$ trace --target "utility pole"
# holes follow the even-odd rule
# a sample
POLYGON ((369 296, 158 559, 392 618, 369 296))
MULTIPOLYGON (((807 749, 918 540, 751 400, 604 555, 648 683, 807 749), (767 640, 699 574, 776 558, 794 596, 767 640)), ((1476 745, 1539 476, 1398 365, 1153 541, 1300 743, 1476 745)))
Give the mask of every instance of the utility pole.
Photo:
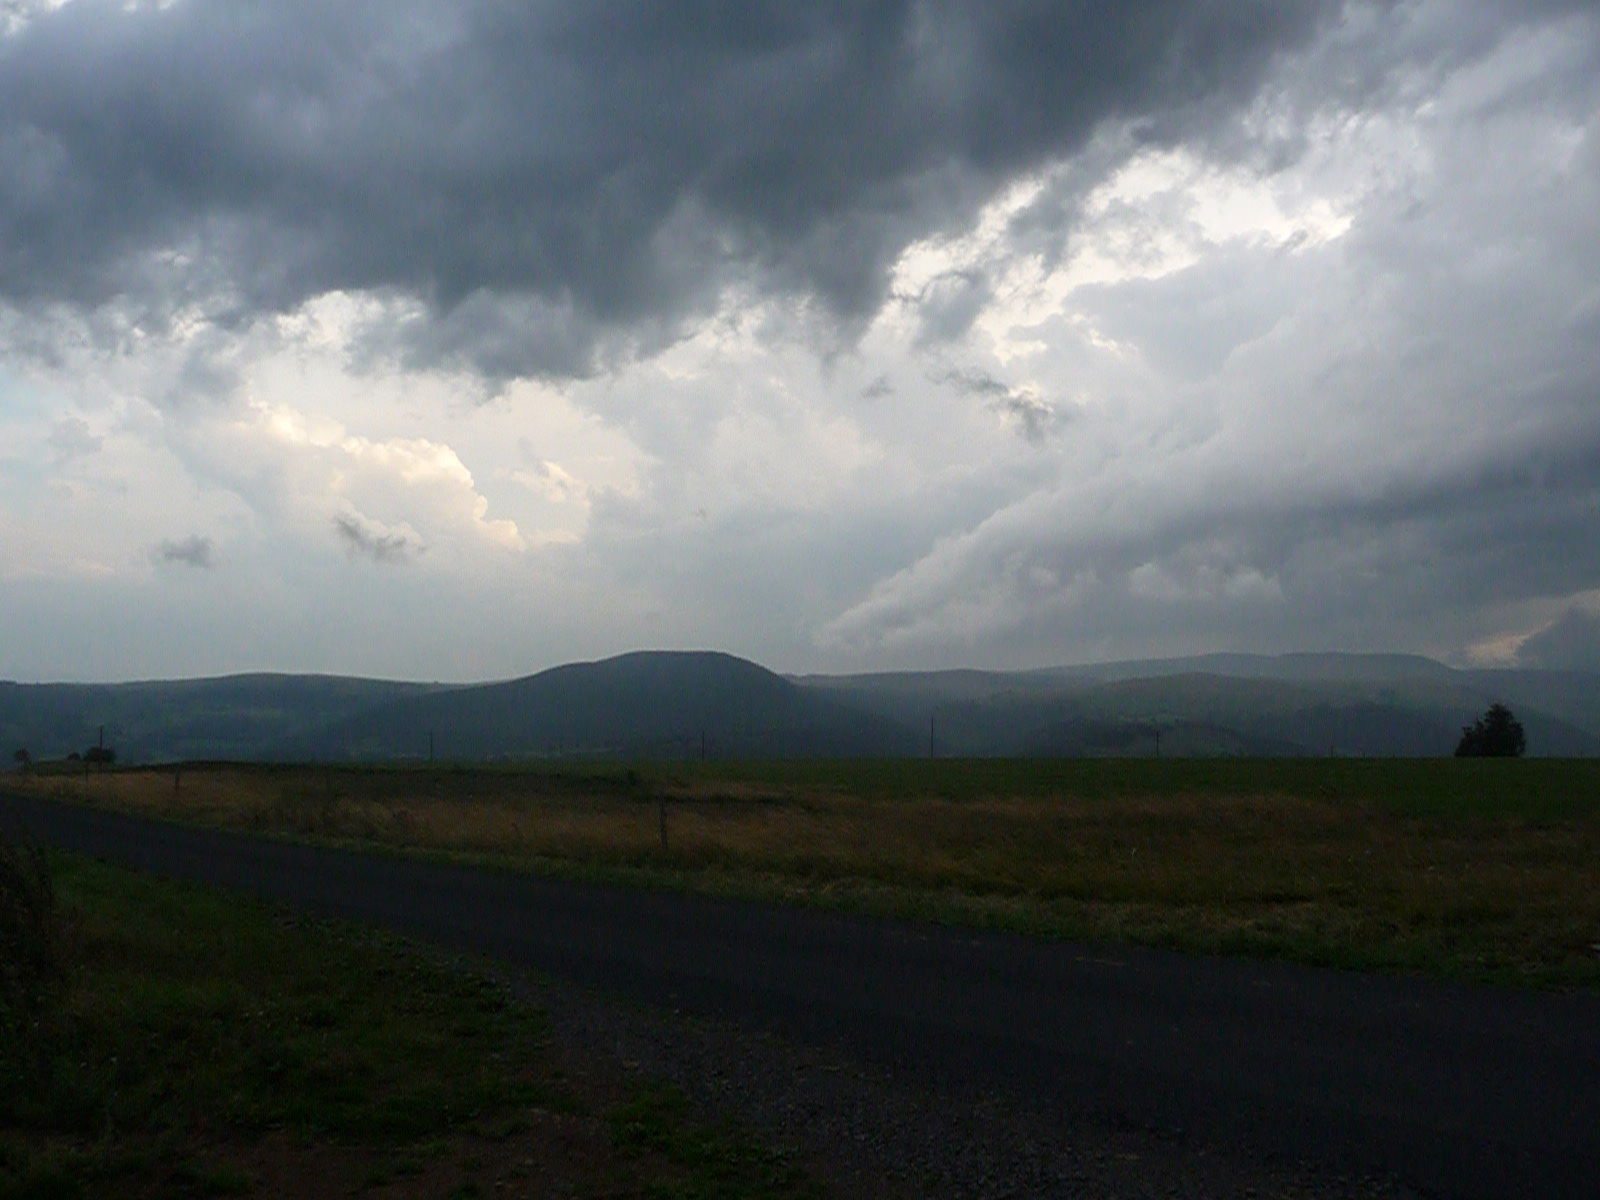
POLYGON ((428 760, 431 765, 434 762, 435 752, 434 731, 430 729, 428 733, 428 760))
POLYGON ((929 728, 929 750, 928 755, 931 760, 937 757, 936 742, 936 713, 930 713, 929 728))

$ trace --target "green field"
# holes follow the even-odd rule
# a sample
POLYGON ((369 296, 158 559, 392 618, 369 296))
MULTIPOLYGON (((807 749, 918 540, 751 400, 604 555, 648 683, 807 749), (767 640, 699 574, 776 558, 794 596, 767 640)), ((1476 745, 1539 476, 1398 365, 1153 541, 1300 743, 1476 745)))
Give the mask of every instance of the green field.
POLYGON ((820 1192, 792 1163, 737 1132, 704 1125, 671 1091, 553 1043, 546 1018, 481 971, 392 937, 301 917, 202 887, 159 881, 71 856, 52 856, 58 916, 55 947, 60 966, 42 1020, 0 1046, 0 1198, 271 1196, 478 1197, 505 1193, 609 1197, 813 1197, 820 1192))
POLYGON ((1471 760, 1450 758, 1352 759, 1240 758, 905 759, 864 762, 812 760, 766 763, 714 762, 670 765, 655 774, 705 782, 762 783, 772 787, 831 792, 881 799, 927 796, 953 801, 970 801, 1001 796, 1074 799, 1148 798, 1154 795, 1228 798, 1252 793, 1377 807, 1412 816, 1471 816, 1536 820, 1600 816, 1600 759, 1471 760))
POLYGON ((806 903, 1057 936, 1283 958, 1360 969, 1416 970, 1470 980, 1544 987, 1600 988, 1600 768, 1598 760, 1132 760, 1074 759, 589 765, 488 768, 191 767, 31 777, 28 790, 195 822, 548 872, 806 903))

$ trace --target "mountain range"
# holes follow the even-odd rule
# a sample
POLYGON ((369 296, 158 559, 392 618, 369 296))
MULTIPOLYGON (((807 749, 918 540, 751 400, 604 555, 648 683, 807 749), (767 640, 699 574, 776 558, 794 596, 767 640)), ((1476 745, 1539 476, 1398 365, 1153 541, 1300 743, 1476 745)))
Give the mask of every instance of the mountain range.
POLYGON ((402 682, 330 676, 255 674, 208 679, 112 684, 0 684, 0 747, 24 749, 40 760, 80 753, 104 739, 125 763, 211 760, 318 761, 481 761, 570 757, 650 758, 986 756, 1449 755, 1463 727, 1496 700, 1509 704, 1525 727, 1531 755, 1600 755, 1600 673, 1461 670, 1418 656, 1341 654, 1215 655, 1012 671, 948 671, 782 676, 746 660, 718 652, 644 651, 595 662, 567 664, 518 679, 471 685, 402 682))

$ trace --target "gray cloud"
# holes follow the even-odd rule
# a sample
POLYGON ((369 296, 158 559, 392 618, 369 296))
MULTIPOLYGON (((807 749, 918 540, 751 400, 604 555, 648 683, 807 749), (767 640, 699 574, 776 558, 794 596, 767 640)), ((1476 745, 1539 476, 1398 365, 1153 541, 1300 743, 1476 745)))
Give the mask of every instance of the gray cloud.
POLYGON ((1523 666, 1556 670, 1581 670, 1600 671, 1600 614, 1574 606, 1566 611, 1559 619, 1525 639, 1518 650, 1518 661, 1523 666))
MULTIPOLYGON (((574 5, 392 0, 237 7, 203 0, 161 7, 79 0, 31 19, 0 42, 0 287, 12 305, 127 306, 143 327, 198 309, 227 326, 335 289, 367 290, 417 301, 423 318, 392 332, 412 360, 456 362, 492 374, 578 375, 671 337, 736 275, 769 291, 814 296, 848 325, 882 303, 887 265, 910 240, 958 219, 1008 177, 1075 151, 1106 121, 1133 123, 1148 142, 1215 120, 1250 98, 1275 54, 1301 43, 1340 7, 1331 0, 1161 2, 1124 5, 836 0, 797 8, 692 0, 665 7, 639 0, 574 5)), ((959 323, 963 305, 953 300, 933 323, 959 323)))
POLYGON ((936 376, 937 381, 948 385, 965 394, 978 396, 993 400, 1002 399, 1011 395, 1012 389, 1008 385, 981 368, 955 368, 936 376))
MULTIPOLYGON (((1191 267, 1077 290, 1074 317, 1121 347, 1115 369, 1073 353, 1077 329, 1063 322, 1030 330, 1047 347, 1039 378, 1075 378, 1087 360, 1089 387, 1108 401, 1085 411, 1080 448, 1065 446, 1060 480, 1002 504, 987 518, 930 546, 921 561, 887 576, 824 630, 824 645, 893 647, 908 657, 960 643, 1002 660, 1250 646, 1413 647, 1448 656, 1503 629, 1495 614, 1531 600, 1557 603, 1600 586, 1600 546, 1592 532, 1600 491, 1600 364, 1593 347, 1600 197, 1600 26, 1593 13, 1536 32, 1516 29, 1492 5, 1470 9, 1469 35, 1456 45, 1444 31, 1460 6, 1419 4, 1355 37, 1378 63, 1396 60, 1383 35, 1429 67, 1412 92, 1367 116, 1374 176, 1348 201, 1349 231, 1326 245, 1241 243, 1209 250, 1191 267)), ((1565 666, 1587 658, 1588 618, 1576 617, 1528 641, 1523 661, 1565 666)), ((1353 50, 1325 45, 1312 54, 1311 89, 1326 98, 1323 70, 1353 50)), ((999 397, 1005 384, 977 372, 946 382, 999 397)), ((1140 214, 1111 214, 1137 234, 1140 214)), ((1328 157, 1334 179, 1350 168, 1328 157)))
MULTIPOLYGON (((1270 472, 1218 463, 1212 476, 1200 450, 1139 464, 1140 474, 1161 479, 1160 491, 1117 472, 1082 486, 1064 484, 1025 495, 960 535, 941 542, 915 565, 880 582, 866 598, 823 629, 826 647, 885 647, 912 660, 959 645, 980 649, 985 660, 1017 662, 1193 652, 1224 646, 1285 650, 1325 647, 1378 650, 1402 646, 1448 655, 1483 635, 1481 611, 1534 596, 1563 596, 1593 588, 1600 577, 1600 546, 1591 535, 1598 474, 1580 458, 1543 453, 1495 468, 1474 467, 1431 480, 1391 479, 1375 490, 1305 473, 1299 493, 1270 472)), ((1571 668, 1589 664, 1596 619, 1574 617, 1523 644, 1523 664, 1571 668)))
MULTIPOLYGON (((1592 118, 1600 81, 1573 65, 1588 95, 1540 61, 1553 54, 1592 64, 1597 38, 1545 44, 1530 54, 1508 53, 1472 75, 1473 91, 1450 98, 1462 115, 1428 129, 1426 168, 1362 195, 1348 233, 1323 247, 1285 252, 1269 244, 1230 248, 1168 275, 1079 289, 1075 317, 1138 353, 1077 359, 1072 325, 1030 329, 1053 357, 1035 366, 1044 378, 1085 378, 1110 402, 1089 408, 1052 484, 1012 496, 985 519, 932 545, 920 562, 889 575, 824 630, 826 646, 890 646, 909 658, 958 643, 1005 661, 1246 646, 1412 647, 1449 655, 1488 635, 1506 633, 1492 614, 1531 599, 1560 601, 1600 585, 1600 545, 1592 531, 1600 490, 1600 368, 1592 338, 1600 143, 1592 118), (1589 116, 1575 128, 1536 97, 1501 102, 1520 74, 1557 79, 1563 108, 1589 116)), ((942 380, 975 395, 1005 396, 1006 384, 980 371, 964 371, 942 380)), ((1526 653, 1554 666, 1563 650, 1535 639, 1526 653)))
POLYGON ((865 400, 875 400, 884 398, 895 394, 895 386, 886 375, 880 374, 870 381, 860 392, 860 397, 865 400))
POLYGON ((1037 445, 1042 443, 1063 422, 1064 416, 1055 405, 1027 389, 1012 387, 979 368, 957 368, 937 376, 937 380, 963 393, 983 398, 990 409, 1018 428, 1026 440, 1037 445))
POLYGON ((59 461, 65 461, 93 454, 101 449, 104 441, 101 437, 92 433, 86 422, 77 417, 67 417, 55 423, 46 440, 59 461))
POLYGON ((1022 392, 1015 392, 994 403, 995 410, 1017 426, 1028 441, 1040 445, 1059 425, 1063 419, 1059 411, 1047 401, 1033 394, 1022 392))
POLYGON ((929 282, 918 296, 910 298, 916 309, 919 327, 915 343, 920 346, 929 346, 951 341, 964 335, 994 296, 989 282, 981 272, 966 270, 945 272, 929 282))
POLYGON ((152 552, 152 559, 159 564, 170 564, 205 570, 213 568, 216 564, 215 546, 210 538, 196 534, 180 540, 162 540, 152 552))
POLYGON ((405 564, 427 549, 409 529, 388 530, 354 512, 336 515, 333 521, 334 531, 352 558, 363 557, 382 564, 405 564))

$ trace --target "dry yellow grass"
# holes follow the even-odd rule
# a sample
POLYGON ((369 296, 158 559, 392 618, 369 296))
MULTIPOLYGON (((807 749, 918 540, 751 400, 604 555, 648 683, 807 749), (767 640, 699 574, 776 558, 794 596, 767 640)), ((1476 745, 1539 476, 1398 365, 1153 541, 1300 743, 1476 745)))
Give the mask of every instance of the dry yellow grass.
POLYGON ((231 828, 472 856, 539 869, 574 870, 734 894, 784 898, 1043 933, 1282 956, 1347 966, 1417 968, 1474 978, 1593 988, 1600 979, 1600 810, 1480 812, 1472 803, 1455 811, 1311 787, 1287 791, 1281 768, 1210 782, 1178 773, 1162 788, 1073 786, 1071 781, 1008 790, 1002 770, 962 794, 849 788, 846 782, 676 771, 552 774, 533 771, 222 767, 33 777, 22 786, 119 809, 231 828))

